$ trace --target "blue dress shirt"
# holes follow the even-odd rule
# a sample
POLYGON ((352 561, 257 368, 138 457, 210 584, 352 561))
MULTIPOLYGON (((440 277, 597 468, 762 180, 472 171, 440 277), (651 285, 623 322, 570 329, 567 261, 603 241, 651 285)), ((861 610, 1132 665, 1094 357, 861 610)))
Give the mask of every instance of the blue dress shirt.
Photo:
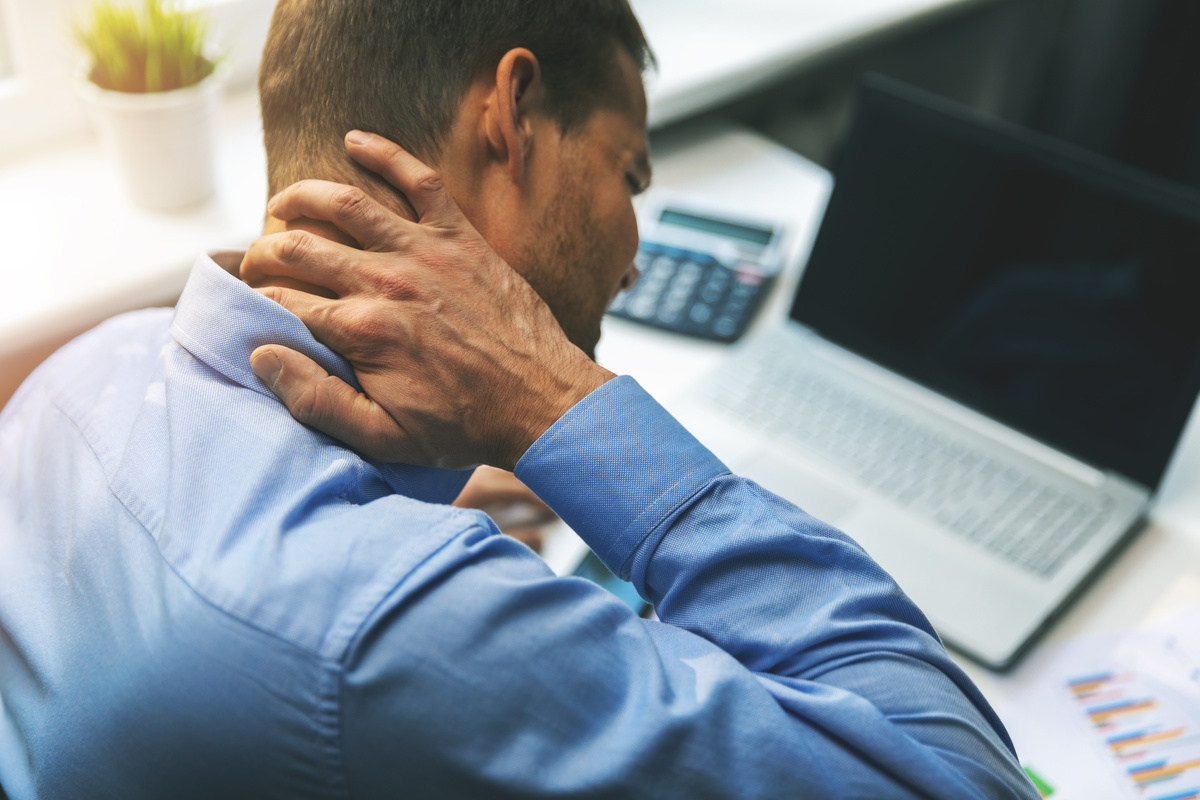
POLYGON ((946 653, 921 613, 851 539, 726 469, 628 377, 608 382, 561 419, 523 457, 516 472, 654 607, 662 622, 643 621, 612 596, 583 579, 557 577, 526 547, 500 534, 485 514, 448 507, 466 480, 465 474, 370 462, 295 422, 249 369, 249 353, 264 342, 291 345, 350 382, 350 366, 312 338, 301 322, 202 256, 175 311, 149 310, 117 317, 65 347, 27 381, 0 417, 0 782, 13 800, 65 798, 473 798, 477 797, 702 798, 1034 798, 999 720, 946 653))

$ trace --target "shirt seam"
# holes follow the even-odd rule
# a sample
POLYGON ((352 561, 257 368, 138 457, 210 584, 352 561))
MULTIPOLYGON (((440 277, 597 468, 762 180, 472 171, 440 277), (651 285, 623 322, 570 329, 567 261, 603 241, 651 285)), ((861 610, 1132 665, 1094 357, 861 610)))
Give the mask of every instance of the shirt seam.
MULTIPOLYGON (((163 557, 160 552, 160 560, 190 592, 208 607, 232 622, 255 632, 315 660, 317 668, 335 670, 338 675, 337 683, 341 683, 342 666, 339 660, 332 659, 250 621, 216 603, 185 578, 169 560, 163 557)), ((58 398, 43 385, 38 387, 47 401, 74 429, 103 473, 110 494, 137 524, 144 534, 154 540, 153 534, 140 515, 133 510, 122 496, 113 489, 111 477, 93 443, 75 418, 59 403, 58 398)), ((335 724, 331 737, 335 744, 334 749, 343 769, 328 776, 340 775, 345 784, 344 758, 340 745, 340 724, 335 724)), ((336 690, 331 693, 327 691, 320 691, 322 707, 327 699, 334 705, 334 718, 341 720, 340 694, 336 690)), ((325 782, 335 793, 338 789, 330 779, 325 782)), ((340 796, 348 796, 343 787, 340 796)))
POLYGON ((264 396, 274 398, 273 394, 261 384, 253 385, 246 383, 230 374, 241 371, 237 366, 205 345, 185 330, 174 320, 170 327, 170 333, 175 340, 197 360, 211 367, 209 359, 224 366, 226 370, 217 370, 227 378, 241 386, 264 396))
MULTIPOLYGON (((311 648, 260 625, 226 608, 209 597, 184 576, 169 559, 162 557, 160 550, 160 559, 185 586, 208 606, 233 621, 324 663, 341 664, 349 645, 371 614, 396 587, 396 581, 387 582, 380 598, 372 603, 361 621, 355 622, 350 634, 341 641, 336 637, 331 637, 335 655, 327 655, 320 649, 311 648)), ((136 523, 146 536, 157 542, 149 526, 142 518, 113 487, 109 473, 91 441, 77 422, 44 387, 40 387, 48 401, 62 417, 68 421, 86 445, 89 452, 103 473, 110 494, 136 523)), ((469 512, 450 506, 452 513, 431 532, 435 533, 446 526, 453 520, 460 520, 469 512)), ((452 539, 447 539, 413 567, 413 571, 449 545, 452 539)), ((486 530, 486 526, 474 521, 458 535, 476 529, 486 530)))
MULTIPOLYGON (((241 617, 213 601, 186 579, 167 558, 160 559, 189 590, 211 607, 236 622, 270 637, 299 651, 322 660, 329 660, 326 656, 241 617)), ((133 510, 122 496, 113 489, 111 477, 103 462, 92 443, 77 422, 58 402, 49 392, 45 392, 50 403, 73 427, 87 446, 89 451, 103 472, 111 496, 117 500, 125 511, 151 539, 155 538, 148 525, 137 512, 133 510)))
MULTIPOLYGON (((628 567, 644 544, 670 517, 690 503, 696 496, 714 483, 718 479, 731 474, 726 468, 710 476, 677 502, 664 509, 653 523, 640 536, 620 565, 621 574, 628 575, 628 567)), ((654 505, 668 496, 678 488, 691 480, 712 465, 697 465, 671 485, 660 492, 624 530, 621 534, 606 550, 605 556, 609 556, 625 537, 636 528, 641 520, 651 514, 654 505)))
MULTIPOLYGON (((237 623, 271 638, 289 647, 325 662, 340 663, 345 649, 365 620, 394 588, 395 580, 387 583, 379 600, 373 601, 360 621, 351 623, 355 627, 340 640, 335 636, 323 638, 321 648, 311 648, 251 621, 217 603, 181 574, 172 562, 160 554, 160 559, 184 585, 207 605, 237 623), (326 655, 326 643, 339 645, 332 648, 337 655, 326 655)), ((102 473, 110 495, 151 539, 156 541, 151 526, 138 511, 131 507, 124 496, 114 488, 112 474, 88 433, 69 407, 65 407, 58 396, 45 383, 30 387, 41 393, 45 400, 76 432, 102 473)), ((462 521, 465 516, 472 521, 456 535, 477 528, 487 529, 472 518, 472 512, 452 506, 444 506, 451 513, 430 532, 435 534, 455 521, 462 521)), ((433 550, 418 566, 448 545, 452 540, 448 539, 433 550)), ((359 463, 358 470, 367 470, 365 464, 359 463)), ((411 502, 422 503, 414 498, 403 498, 411 502)), ((273 398, 268 391, 259 392, 273 398)), ((336 629, 336 623, 330 629, 336 629)))
POLYGON ((345 623, 331 625, 327 636, 322 639, 323 647, 328 651, 337 654, 326 657, 334 663, 343 664, 353 643, 360 635, 364 627, 378 609, 408 576, 415 572, 459 537, 475 529, 488 529, 473 519, 471 512, 451 506, 446 506, 451 513, 430 530, 430 535, 435 536, 449 528, 453 528, 452 523, 462 521, 464 517, 472 521, 465 527, 461 528, 401 574, 393 575, 393 568, 391 563, 376 581, 380 586, 379 596, 373 600, 364 599, 360 606, 363 613, 347 614, 341 616, 345 623))
MULTIPOLYGON (((343 766, 342 773, 347 798, 353 795, 350 788, 350 773, 345 768, 344 733, 344 716, 346 684, 346 660, 349 656, 355 643, 361 640, 370 622, 400 586, 404 579, 410 576, 434 558, 458 539, 476 532, 497 536, 499 532, 496 527, 473 519, 471 523, 460 531, 455 537, 448 539, 413 566, 405 575, 390 584, 389 588, 380 596, 346 638, 339 650, 340 654, 336 662, 337 672, 336 705, 339 723, 337 729, 336 741, 338 757, 343 766)), ((456 514, 448 519, 474 518, 474 514, 455 508, 456 514)))

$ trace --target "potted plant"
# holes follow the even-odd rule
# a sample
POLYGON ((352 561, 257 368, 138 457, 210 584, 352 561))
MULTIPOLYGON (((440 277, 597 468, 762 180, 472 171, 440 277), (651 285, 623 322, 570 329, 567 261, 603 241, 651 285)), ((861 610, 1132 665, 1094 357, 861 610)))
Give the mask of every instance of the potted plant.
POLYGON ((219 89, 218 59, 205 51, 206 25, 202 16, 165 5, 170 0, 147 0, 142 8, 117 5, 112 0, 97 0, 74 28, 87 59, 77 78, 77 88, 89 106, 100 135, 114 154, 131 199, 140 206, 156 209, 175 209, 205 201, 213 194, 216 103, 219 89))

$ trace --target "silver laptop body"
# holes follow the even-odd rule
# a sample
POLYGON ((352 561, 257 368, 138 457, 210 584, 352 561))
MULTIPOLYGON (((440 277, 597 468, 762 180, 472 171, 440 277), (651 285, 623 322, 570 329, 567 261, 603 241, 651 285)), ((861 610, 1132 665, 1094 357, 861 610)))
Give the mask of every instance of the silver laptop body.
POLYGON ((1164 183, 1010 126, 984 120, 910 88, 879 79, 867 83, 838 174, 837 184, 786 325, 739 345, 730 359, 671 410, 733 469, 846 532, 864 547, 920 607, 946 642, 990 667, 1006 668, 1141 523, 1200 388, 1200 326, 1173 322, 1170 294, 1156 287, 1200 248, 1200 199, 1164 183), (957 299, 904 294, 922 281, 956 284, 957 299), (996 219, 1007 203, 1035 221, 1027 225, 996 219), (1161 365, 1137 351, 1170 353, 1161 365), (991 264, 987 268, 959 267, 958 258, 991 264), (989 186, 998 196, 969 206, 989 186), (899 182, 889 212, 887 182, 899 182), (905 165, 895 176, 880 174, 897 161, 905 165), (950 229, 927 221, 952 216, 950 229), (920 273, 939 258, 951 265, 920 273), (1129 214, 1129 233, 1113 220, 1129 214), (875 215, 905 219, 876 225, 875 215))

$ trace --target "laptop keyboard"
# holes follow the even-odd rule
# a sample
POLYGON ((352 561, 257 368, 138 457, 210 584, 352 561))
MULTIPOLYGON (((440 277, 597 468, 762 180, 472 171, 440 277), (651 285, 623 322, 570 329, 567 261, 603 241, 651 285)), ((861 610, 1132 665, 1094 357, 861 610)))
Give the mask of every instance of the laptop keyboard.
POLYGON ((891 408, 854 393, 823 372, 785 356, 785 367, 774 348, 763 348, 757 358, 740 361, 737 375, 726 375, 709 390, 714 404, 763 432, 800 445, 834 463, 865 486, 934 521, 965 540, 1043 578, 1050 578, 1105 525, 1114 501, 1108 498, 1098 502, 1074 496, 1012 465, 986 455, 891 408))

